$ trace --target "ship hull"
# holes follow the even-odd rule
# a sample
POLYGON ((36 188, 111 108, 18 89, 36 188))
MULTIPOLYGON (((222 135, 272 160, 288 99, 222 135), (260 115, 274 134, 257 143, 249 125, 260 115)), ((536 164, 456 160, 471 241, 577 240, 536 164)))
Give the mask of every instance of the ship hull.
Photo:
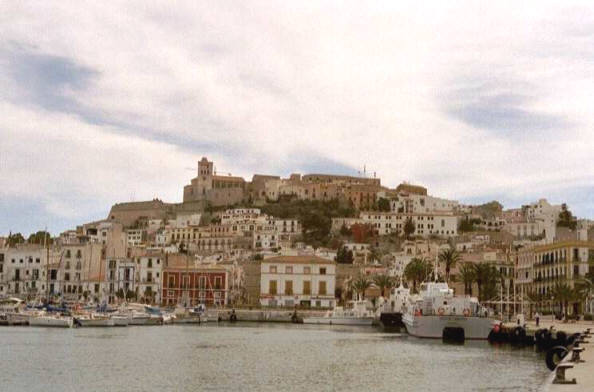
POLYGON ((451 330, 464 330, 463 339, 478 340, 487 340, 490 332, 498 321, 488 318, 474 317, 467 317, 455 315, 433 316, 415 316, 407 314, 403 316, 403 322, 409 335, 421 338, 444 338, 444 331, 451 330))
POLYGON ((303 319, 303 324, 309 324, 332 325, 346 325, 367 326, 371 326, 373 323, 373 318, 359 318, 337 317, 310 317, 303 319))

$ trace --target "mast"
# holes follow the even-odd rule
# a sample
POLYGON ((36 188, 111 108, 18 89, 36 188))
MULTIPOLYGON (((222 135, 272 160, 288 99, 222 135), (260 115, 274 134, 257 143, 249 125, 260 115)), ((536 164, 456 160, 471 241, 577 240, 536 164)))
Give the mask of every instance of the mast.
POLYGON ((44 247, 46 247, 46 303, 49 304, 49 294, 50 296, 49 285, 50 280, 49 277, 50 277, 49 270, 49 247, 47 243, 47 234, 48 236, 47 230, 47 226, 46 228, 44 238, 44 247))

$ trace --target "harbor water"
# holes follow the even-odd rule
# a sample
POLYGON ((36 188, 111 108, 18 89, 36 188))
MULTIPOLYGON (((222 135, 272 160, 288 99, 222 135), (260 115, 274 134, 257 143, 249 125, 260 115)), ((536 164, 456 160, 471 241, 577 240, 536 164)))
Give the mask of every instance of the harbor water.
POLYGON ((406 335, 384 333, 372 328, 281 324, 239 323, 235 324, 217 324, 104 328, 55 329, 30 327, 0 327, 1 391, 281 391, 494 391, 537 391, 548 373, 541 355, 532 348, 514 348, 510 346, 493 346, 485 342, 467 342, 462 345, 445 344, 440 341, 420 340, 406 335))

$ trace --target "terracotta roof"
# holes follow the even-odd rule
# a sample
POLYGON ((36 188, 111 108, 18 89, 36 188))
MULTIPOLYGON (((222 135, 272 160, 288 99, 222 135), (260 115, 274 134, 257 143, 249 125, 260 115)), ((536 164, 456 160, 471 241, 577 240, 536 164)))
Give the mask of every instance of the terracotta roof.
POLYGON ((323 258, 316 256, 280 256, 276 257, 269 258, 262 260, 262 263, 276 263, 299 264, 332 264, 330 265, 336 264, 335 261, 323 258))

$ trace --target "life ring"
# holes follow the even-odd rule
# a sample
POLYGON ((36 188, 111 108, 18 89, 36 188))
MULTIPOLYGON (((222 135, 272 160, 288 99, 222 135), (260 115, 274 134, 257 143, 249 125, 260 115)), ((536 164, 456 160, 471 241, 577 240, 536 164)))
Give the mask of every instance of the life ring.
POLYGON ((463 315, 466 317, 470 316, 470 309, 466 308, 463 311, 463 315))
POLYGON ((445 311, 446 310, 442 307, 439 307, 438 310, 438 314, 441 315, 439 316, 444 315, 445 311))

